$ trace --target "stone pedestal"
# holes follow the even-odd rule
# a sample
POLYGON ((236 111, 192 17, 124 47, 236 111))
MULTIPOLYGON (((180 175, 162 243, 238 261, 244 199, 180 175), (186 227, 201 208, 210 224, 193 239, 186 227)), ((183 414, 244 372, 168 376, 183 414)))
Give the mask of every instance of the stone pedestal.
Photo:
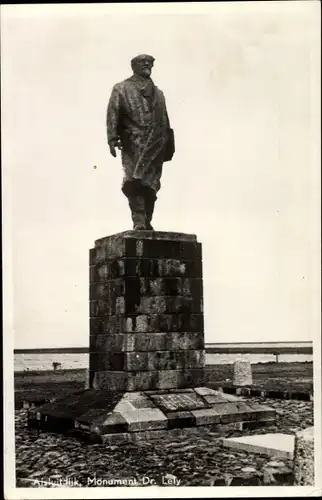
POLYGON ((197 242, 195 235, 148 231, 127 231, 96 241, 90 252, 90 358, 88 388, 29 412, 28 425, 39 429, 76 434, 100 441, 108 441, 115 439, 145 439, 153 432, 163 433, 181 427, 213 426, 217 429, 229 426, 235 429, 273 424, 276 411, 203 386, 204 350, 202 267, 201 244, 197 242))
POLYGON ((97 389, 132 391, 194 387, 202 384, 204 356, 203 308, 201 246, 194 235, 145 231, 129 231, 96 241, 95 248, 90 251, 90 385, 97 389))

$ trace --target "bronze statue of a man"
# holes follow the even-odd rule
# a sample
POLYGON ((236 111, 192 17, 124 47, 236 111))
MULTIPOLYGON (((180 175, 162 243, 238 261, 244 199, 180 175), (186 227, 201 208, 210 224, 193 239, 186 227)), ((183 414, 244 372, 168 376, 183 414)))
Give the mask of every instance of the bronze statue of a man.
POLYGON ((107 138, 111 155, 116 158, 116 148, 121 149, 122 162, 124 173, 122 191, 127 196, 132 215, 133 228, 137 230, 154 230, 151 224, 157 192, 159 191, 163 163, 172 159, 174 152, 174 140, 173 131, 170 126, 163 92, 155 86, 150 76, 155 58, 149 55, 140 55, 132 59, 131 64, 133 75, 129 78, 113 86, 107 110, 107 138))

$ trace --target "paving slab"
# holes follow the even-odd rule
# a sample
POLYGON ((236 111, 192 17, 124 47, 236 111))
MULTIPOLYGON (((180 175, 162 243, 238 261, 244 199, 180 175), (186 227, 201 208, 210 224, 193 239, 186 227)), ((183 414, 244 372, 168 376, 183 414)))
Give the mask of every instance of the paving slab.
POLYGON ((278 433, 274 434, 270 433, 271 434, 265 434, 248 436, 244 436, 236 438, 224 438, 222 441, 223 446, 229 448, 246 451, 251 453, 255 453, 282 458, 293 459, 294 452, 295 436, 286 434, 278 433))
POLYGON ((197 410, 195 409, 207 408, 207 402, 202 400, 199 395, 192 393, 189 392, 185 393, 172 393, 161 395, 151 395, 151 398, 160 409, 164 411, 197 410))

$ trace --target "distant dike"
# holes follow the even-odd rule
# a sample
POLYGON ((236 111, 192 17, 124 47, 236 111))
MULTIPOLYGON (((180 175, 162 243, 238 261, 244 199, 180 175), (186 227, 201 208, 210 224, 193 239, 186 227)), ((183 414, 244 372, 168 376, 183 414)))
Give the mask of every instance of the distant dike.
POLYGON ((41 348, 19 349, 14 349, 14 354, 44 354, 55 353, 59 354, 70 353, 89 353, 89 348, 87 347, 65 347, 61 348, 41 348))

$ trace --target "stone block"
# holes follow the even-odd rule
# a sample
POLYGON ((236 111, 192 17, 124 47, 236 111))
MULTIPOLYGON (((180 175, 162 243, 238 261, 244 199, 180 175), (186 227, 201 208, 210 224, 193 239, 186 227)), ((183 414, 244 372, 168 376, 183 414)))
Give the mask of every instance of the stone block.
POLYGON ((146 397, 141 393, 140 396, 136 396, 135 398, 130 400, 131 404, 132 405, 134 409, 144 409, 144 408, 148 409, 155 408, 155 406, 151 400, 146 397))
POLYGON ((192 278, 202 278, 202 260, 186 260, 177 257, 177 258, 168 259, 154 258, 138 258, 134 263, 134 259, 128 263, 128 271, 127 275, 131 276, 134 275, 138 275, 144 277, 172 277, 174 276, 192 278))
POLYGON ((222 424, 226 424, 238 421, 247 421, 249 420, 248 416, 252 411, 250 407, 246 403, 240 402, 236 403, 232 402, 227 403, 223 403, 217 404, 216 403, 215 408, 218 414, 220 414, 220 421, 222 424))
POLYGON ((203 313, 180 313, 178 314, 138 314, 125 316, 117 315, 108 315, 102 318, 91 318, 90 328, 93 324, 93 335, 97 334, 136 333, 174 332, 203 332, 204 328, 203 317, 203 313))
POLYGON ((126 340, 124 347, 125 352, 126 351, 146 352, 151 351, 160 351, 167 350, 167 333, 162 332, 152 333, 154 334, 146 333, 125 334, 126 340))
POLYGON ((179 258, 183 260, 202 260, 201 244, 196 242, 174 241, 170 240, 158 241, 144 239, 140 240, 141 245, 137 245, 137 249, 136 256, 144 258, 162 258, 164 259, 179 258))
POLYGON ((157 388, 158 384, 159 371, 140 371, 136 372, 129 372, 129 378, 128 391, 135 391, 140 390, 144 391, 148 389, 157 388))
POLYGON ((196 387, 201 386, 203 385, 203 381, 204 375, 203 369, 187 369, 182 372, 183 376, 183 381, 180 387, 196 387))
POLYGON ((135 259, 115 259, 102 263, 90 266, 90 283, 94 283, 105 282, 114 279, 120 278, 124 276, 129 276, 126 272, 126 263, 129 261, 135 262, 135 259))
POLYGON ((219 424, 220 422, 220 416, 214 408, 209 408, 211 409, 203 409, 193 410, 192 413, 195 418, 197 426, 206 425, 219 424))
MULTIPOLYGON (((186 351, 190 350, 203 351, 204 349, 204 332, 170 332, 167 336, 167 342, 166 346, 168 350, 176 351, 177 350, 186 350, 186 351)), ((204 363, 204 358, 202 362, 204 363)))
POLYGON ((127 371, 166 370, 178 370, 202 368, 204 365, 204 351, 189 350, 191 351, 163 351, 141 352, 137 352, 125 353, 125 365, 124 369, 127 371))
POLYGON ((183 373, 178 370, 167 370, 163 371, 155 372, 158 374, 155 388, 160 389, 169 389, 178 387, 182 386, 182 378, 183 378, 182 374, 183 373))
POLYGON ((147 296, 189 296, 202 297, 202 280, 194 278, 166 277, 167 278, 138 278, 140 283, 140 295, 147 296))
POLYGON ((128 430, 128 424, 124 417, 118 412, 114 411, 109 415, 108 415, 102 423, 98 426, 99 428, 99 432, 100 434, 111 433, 117 433, 115 432, 126 433, 128 430))
MULTIPOLYGON (((107 371, 95 371, 92 384, 94 390, 95 389, 105 390, 112 391, 125 391, 128 389, 129 381, 129 374, 125 372, 119 371, 120 372, 114 371, 115 372, 107 371)), ((90 360, 91 360, 91 355, 90 360)))
POLYGON ((124 238, 120 233, 101 240, 94 243, 96 247, 90 250, 90 265, 93 265, 105 262, 116 258, 125 257, 136 257, 136 240, 131 238, 124 238))
MULTIPOLYGON (((143 315, 137 317, 136 322, 136 331, 147 332, 203 332, 204 328, 203 317, 202 313, 186 313, 170 314, 165 314, 143 315)), ((129 331, 128 329, 123 331, 129 331)))
POLYGON ((94 372, 103 371, 127 371, 127 364, 126 353, 122 352, 90 352, 90 370, 94 372))
POLYGON ((227 403, 227 400, 224 394, 223 393, 219 393, 217 394, 209 395, 205 395, 204 398, 209 404, 223 403, 227 403))
POLYGON ((296 433, 295 438, 294 463, 294 484, 297 485, 310 486, 314 486, 314 427, 309 427, 305 429, 296 433))
POLYGON ((103 334, 103 323, 100 317, 93 317, 91 318, 90 319, 90 335, 94 336, 98 335, 103 334))
POLYGON ((138 258, 129 258, 115 259, 93 265, 90 266, 90 283, 105 282, 109 280, 125 277, 137 277, 154 278, 152 279, 167 277, 198 278, 202 278, 202 260, 167 259, 153 258, 138 258))
POLYGON ((127 343, 127 336, 123 334, 99 334, 97 335, 90 335, 89 340, 89 348, 90 352, 110 353, 111 352, 122 352, 127 351, 126 347, 127 343))
POLYGON ((123 398, 125 397, 123 396, 122 398, 117 404, 114 409, 114 412, 112 413, 117 413, 121 414, 124 411, 131 411, 135 409, 133 405, 132 404, 131 400, 123 398))
POLYGON ((125 370, 130 371, 149 371, 154 369, 158 370, 160 368, 156 367, 151 367, 149 366, 149 362, 148 355, 151 353, 145 352, 130 352, 132 353, 127 352, 126 354, 125 352, 126 360, 125 370))
POLYGON ((100 335, 96 337, 90 342, 91 350, 94 351, 97 345, 97 350, 107 352, 113 351, 132 352, 165 351, 196 350, 203 350, 204 344, 204 338, 203 333, 183 332, 157 332, 155 333, 140 333, 100 335))
POLYGON ((250 410, 248 414, 249 417, 248 420, 252 420, 252 418, 261 419, 261 420, 268 419, 275 419, 276 417, 276 410, 273 409, 265 405, 263 405, 251 402, 247 402, 247 406, 248 406, 250 410))
POLYGON ((251 364, 248 360, 242 359, 238 359, 234 364, 234 375, 233 384, 236 386, 247 386, 252 385, 252 373, 251 364))
POLYGON ((128 280, 125 278, 119 278, 121 279, 110 280, 106 282, 102 283, 94 283, 90 284, 89 292, 90 300, 104 300, 108 301, 113 302, 120 296, 125 296, 127 293, 136 292, 136 295, 139 294, 139 279, 128 280))
POLYGON ((140 297, 139 304, 134 304, 132 309, 129 303, 125 303, 125 314, 137 313, 144 314, 157 314, 180 313, 199 313, 203 312, 203 302, 201 297, 187 297, 181 296, 173 297, 155 296, 153 297, 140 297))
POLYGON ((149 235, 145 232, 139 235, 131 232, 120 233, 96 240, 95 244, 95 248, 90 250, 90 264, 93 265, 109 260, 122 257, 135 257, 168 258, 179 257, 185 260, 196 260, 202 258, 201 251, 201 244, 196 242, 195 235, 184 235, 177 233, 163 233, 155 234, 153 238, 149 238, 149 235), (191 238, 186 237, 191 236, 191 238))
POLYGON ((172 297, 167 296, 149 297, 130 294, 126 296, 111 297, 104 299, 90 300, 90 317, 103 319, 107 316, 114 315, 145 315, 168 314, 178 314, 183 313, 187 314, 194 313, 203 313, 203 301, 201 297, 182 297, 184 296, 172 297))
POLYGON ((229 394, 218 391, 218 394, 210 395, 205 395, 204 397, 208 403, 213 404, 224 402, 233 402, 244 401, 242 398, 229 394))
POLYGON ((169 430, 174 429, 178 429, 187 427, 191 427, 195 426, 196 422, 194 415, 189 411, 172 411, 174 412, 166 413, 166 414, 168 421, 168 428, 169 430))
POLYGON ((192 387, 201 384, 203 371, 202 369, 193 369, 189 370, 174 370, 152 371, 124 372, 126 371, 99 371, 95 372, 93 383, 93 388, 98 389, 114 391, 141 391, 157 389, 170 389, 192 387))
POLYGON ((185 370, 196 369, 203 369, 205 362, 205 350, 183 350, 177 352, 178 360, 178 368, 181 368, 185 370))
POLYGON ((122 411, 122 416, 128 424, 128 429, 130 432, 157 429, 165 429, 167 426, 167 418, 160 410, 156 408, 152 409, 138 409, 132 410, 122 411))

